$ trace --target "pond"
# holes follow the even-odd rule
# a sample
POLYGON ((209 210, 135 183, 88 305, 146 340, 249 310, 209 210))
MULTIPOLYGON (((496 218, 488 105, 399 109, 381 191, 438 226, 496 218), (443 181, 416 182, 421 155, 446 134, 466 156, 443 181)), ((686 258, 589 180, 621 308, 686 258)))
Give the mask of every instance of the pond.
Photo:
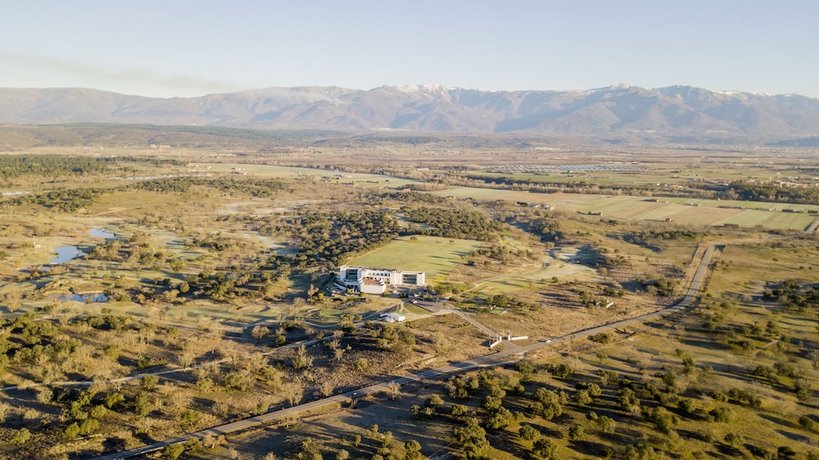
POLYGON ((63 264, 67 262, 83 255, 84 253, 75 246, 61 246, 56 248, 57 257, 48 263, 51 265, 63 264))
POLYGON ((88 303, 102 303, 108 301, 108 296, 102 293, 90 293, 80 294, 72 293, 58 296, 56 298, 61 301, 70 301, 88 303))
POLYGON ((106 240, 115 238, 117 236, 112 232, 106 230, 98 228, 90 229, 89 233, 92 237, 101 238, 106 239, 106 240))
MULTIPOLYGON (((56 248, 57 257, 48 263, 51 265, 56 265, 63 264, 69 261, 83 256, 85 253, 76 246, 74 244, 69 246, 61 246, 56 248)), ((102 229, 96 228, 90 230, 89 233, 92 237, 101 238, 108 240, 117 237, 114 233, 102 229)))

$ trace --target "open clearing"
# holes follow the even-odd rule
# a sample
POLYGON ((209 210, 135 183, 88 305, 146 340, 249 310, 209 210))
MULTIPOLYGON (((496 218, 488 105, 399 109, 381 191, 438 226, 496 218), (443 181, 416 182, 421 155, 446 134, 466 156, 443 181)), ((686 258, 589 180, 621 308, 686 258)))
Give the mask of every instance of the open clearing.
POLYGON ((410 271, 425 271, 428 281, 439 278, 443 278, 455 265, 461 262, 461 257, 466 256, 478 248, 482 244, 474 240, 469 240, 422 236, 417 236, 415 240, 410 237, 402 237, 370 252, 350 260, 348 264, 378 268, 397 268, 410 271))
POLYGON ((551 281, 554 276, 559 279, 569 278, 575 281, 589 281, 597 278, 594 270, 584 265, 554 261, 550 265, 528 271, 506 274, 482 282, 474 289, 474 293, 484 295, 507 294, 524 290, 530 290, 539 284, 551 281))

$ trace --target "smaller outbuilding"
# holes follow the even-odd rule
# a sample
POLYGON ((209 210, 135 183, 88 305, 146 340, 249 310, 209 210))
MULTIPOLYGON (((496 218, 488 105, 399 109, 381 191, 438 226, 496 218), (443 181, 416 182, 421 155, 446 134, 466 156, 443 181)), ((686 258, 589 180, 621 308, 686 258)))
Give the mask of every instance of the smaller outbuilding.
POLYGON ((381 315, 382 319, 386 322, 393 323, 398 322, 402 322, 406 320, 406 316, 405 315, 393 312, 389 312, 391 313, 386 313, 381 315))

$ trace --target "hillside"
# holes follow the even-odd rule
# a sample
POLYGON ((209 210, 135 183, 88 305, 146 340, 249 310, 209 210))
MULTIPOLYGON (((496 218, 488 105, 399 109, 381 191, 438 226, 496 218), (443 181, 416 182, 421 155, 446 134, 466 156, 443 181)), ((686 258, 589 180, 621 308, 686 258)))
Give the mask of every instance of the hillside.
POLYGON ((796 95, 767 95, 733 92, 718 92, 683 86, 648 89, 624 85, 581 91, 486 91, 429 85, 405 87, 386 86, 368 90, 355 90, 332 87, 275 88, 188 98, 154 98, 126 95, 90 89, 0 89, 0 123, 18 124, 114 123, 245 128, 267 130, 304 130, 452 132, 484 134, 491 133, 648 141, 693 142, 786 142, 809 138, 819 133, 819 100, 796 95))

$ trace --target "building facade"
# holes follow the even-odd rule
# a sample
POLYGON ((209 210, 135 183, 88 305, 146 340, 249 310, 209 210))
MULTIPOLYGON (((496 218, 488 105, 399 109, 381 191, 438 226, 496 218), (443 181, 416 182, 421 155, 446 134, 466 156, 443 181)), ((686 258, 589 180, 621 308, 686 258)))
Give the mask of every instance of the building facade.
POLYGON ((352 289, 369 294, 382 294, 389 288, 416 288, 425 286, 425 272, 405 271, 393 269, 378 269, 363 267, 342 266, 338 270, 336 277, 336 283, 348 289, 352 289))

